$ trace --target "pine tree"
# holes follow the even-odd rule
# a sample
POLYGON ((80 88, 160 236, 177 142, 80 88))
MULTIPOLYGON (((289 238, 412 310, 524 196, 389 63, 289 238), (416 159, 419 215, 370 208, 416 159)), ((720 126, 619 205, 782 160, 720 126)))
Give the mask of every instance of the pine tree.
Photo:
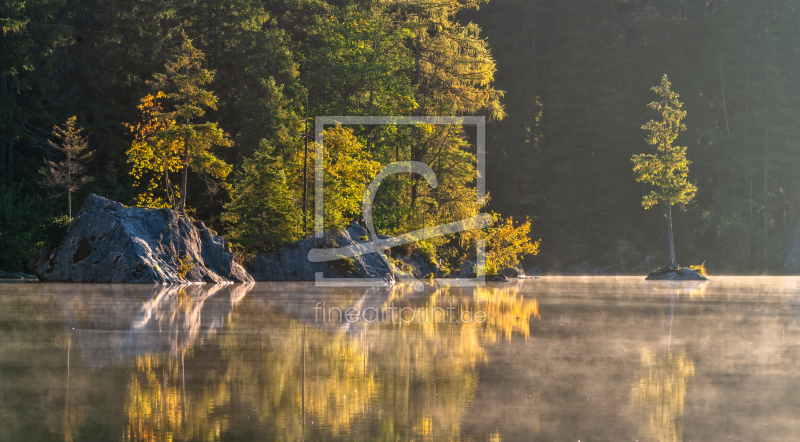
POLYGON ((686 111, 681 110, 683 103, 678 101, 679 95, 669 89, 671 84, 665 74, 660 85, 650 88, 661 97, 660 101, 650 102, 649 107, 661 113, 662 121, 651 120, 641 128, 651 132, 646 141, 657 148, 657 154, 639 154, 632 157, 637 182, 646 182, 656 187, 641 201, 646 210, 661 202, 665 204, 668 228, 669 268, 676 267, 673 238, 672 217, 672 206, 688 204, 694 197, 697 189, 688 179, 688 167, 691 162, 686 159, 686 147, 672 146, 680 131, 686 131, 686 126, 680 122, 686 115, 686 111))
POLYGON ((155 74, 151 84, 157 91, 165 91, 165 97, 174 104, 174 110, 165 114, 177 122, 165 136, 178 140, 183 144, 184 150, 181 161, 182 170, 179 211, 185 214, 185 204, 187 193, 188 172, 190 167, 197 172, 209 175, 217 179, 225 179, 231 170, 231 166, 211 153, 212 146, 229 147, 234 144, 216 122, 195 123, 192 121, 205 115, 205 107, 216 110, 217 97, 210 91, 203 88, 214 79, 214 72, 201 67, 205 55, 192 45, 192 40, 185 36, 179 54, 165 65, 167 74, 155 74))
POLYGON ((298 219, 284 172, 281 157, 274 155, 275 148, 263 139, 253 157, 245 160, 241 171, 237 172, 232 194, 232 201, 226 205, 226 211, 222 216, 222 221, 228 225, 229 238, 252 251, 264 252, 291 240, 297 236, 296 228, 298 219))
POLYGON ((61 141, 56 142, 48 141, 51 147, 64 155, 64 160, 58 161, 44 160, 47 165, 41 172, 45 177, 45 184, 50 187, 56 188, 67 193, 68 209, 68 216, 72 219, 72 192, 94 179, 89 176, 85 175, 88 161, 93 157, 94 151, 87 152, 88 146, 87 138, 80 135, 83 129, 75 127, 76 117, 72 116, 60 127, 54 127, 52 135, 61 141))

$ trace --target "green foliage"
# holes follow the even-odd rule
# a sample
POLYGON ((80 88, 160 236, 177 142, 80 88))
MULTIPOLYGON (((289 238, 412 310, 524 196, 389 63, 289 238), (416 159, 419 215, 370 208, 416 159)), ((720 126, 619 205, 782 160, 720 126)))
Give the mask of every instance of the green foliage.
POLYGON ((428 241, 419 241, 414 244, 414 249, 423 259, 426 263, 431 264, 437 264, 436 245, 434 241, 426 240, 428 241))
POLYGON ((158 137, 182 144, 183 148, 181 163, 183 170, 179 210, 184 213, 185 205, 188 168, 216 179, 225 179, 231 170, 231 166, 213 154, 210 149, 215 146, 230 147, 233 143, 216 122, 193 123, 192 120, 203 117, 207 107, 216 111, 217 97, 210 91, 203 88, 214 80, 214 72, 203 68, 204 54, 192 45, 192 41, 184 34, 181 50, 174 59, 165 64, 166 74, 155 73, 150 87, 158 91, 166 91, 164 98, 173 104, 173 110, 163 114, 169 120, 173 120, 175 124, 167 124, 158 137))
POLYGON ((178 259, 178 265, 177 272, 181 278, 185 278, 189 271, 191 271, 194 266, 194 261, 190 256, 186 255, 178 259))
POLYGON ((355 260, 352 258, 344 258, 333 261, 331 261, 330 264, 341 276, 353 275, 357 274, 358 270, 355 264, 355 260))
POLYGON ((232 194, 232 201, 226 205, 226 211, 222 215, 222 220, 228 227, 228 238, 244 246, 249 250, 267 251, 297 238, 299 222, 298 214, 294 207, 291 193, 287 186, 287 181, 280 157, 274 155, 274 148, 264 139, 252 159, 246 159, 240 171, 236 173, 232 194))
POLYGON ((697 189, 688 179, 688 167, 691 162, 686 159, 686 147, 673 146, 673 142, 681 131, 686 131, 686 126, 680 122, 686 115, 686 111, 680 110, 683 105, 678 99, 678 94, 670 90, 671 84, 665 74, 660 85, 651 89, 661 97, 660 101, 651 102, 648 106, 662 114, 662 121, 650 121, 641 128, 650 131, 647 140, 649 144, 656 146, 657 154, 639 154, 632 157, 637 181, 653 185, 657 188, 643 198, 642 205, 647 209, 662 201, 668 206, 679 204, 688 204, 694 197, 697 189))
MULTIPOLYGON (((361 214, 364 195, 367 185, 380 169, 380 164, 372 156, 351 128, 338 125, 325 130, 323 151, 325 164, 323 181, 324 191, 323 205, 325 222, 325 228, 340 230, 346 228, 350 221, 361 214)), ((289 173, 288 179, 291 187, 294 191, 294 201, 301 201, 303 186, 303 152, 297 151, 290 160, 288 169, 289 173)), ((315 157, 314 152, 309 152, 309 167, 312 171, 315 157)), ((309 173, 309 186, 313 189, 313 173, 309 173)), ((313 207, 313 195, 309 195, 309 207, 313 207)))
POLYGON ((64 214, 45 215, 37 209, 43 206, 44 202, 29 198, 17 202, 13 216, 0 219, 0 251, 0 269, 11 271, 31 272, 29 265, 33 259, 38 259, 38 251, 49 242, 61 240, 65 234, 71 219, 64 214))

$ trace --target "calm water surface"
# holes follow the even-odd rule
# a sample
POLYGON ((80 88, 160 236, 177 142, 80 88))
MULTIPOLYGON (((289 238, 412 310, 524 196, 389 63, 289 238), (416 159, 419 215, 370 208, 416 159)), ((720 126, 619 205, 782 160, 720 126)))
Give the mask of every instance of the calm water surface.
POLYGON ((548 277, 474 289, 427 288, 421 295, 402 286, 391 289, 315 288, 313 283, 260 283, 253 285, 161 287, 134 285, 0 284, 0 441, 78 440, 95 441, 414 440, 645 441, 800 441, 800 277, 717 277, 708 283, 644 282, 641 277, 548 277), (351 322, 331 320, 327 313, 353 306, 369 312, 351 322), (485 312, 485 322, 466 321, 470 313, 485 312), (404 320, 386 313, 389 307, 403 308, 404 320), (375 311, 384 311, 383 321, 373 321, 375 311))

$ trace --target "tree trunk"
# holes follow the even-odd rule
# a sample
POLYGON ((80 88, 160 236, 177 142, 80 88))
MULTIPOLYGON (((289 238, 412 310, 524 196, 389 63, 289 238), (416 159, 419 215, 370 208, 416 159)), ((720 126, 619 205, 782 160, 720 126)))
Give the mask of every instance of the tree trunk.
POLYGON ((165 183, 165 190, 167 198, 172 209, 174 209, 174 198, 173 198, 170 186, 169 177, 169 168, 166 162, 165 163, 164 171, 165 183))
POLYGON ((72 177, 71 173, 72 171, 72 166, 71 162, 72 158, 72 153, 68 151, 67 154, 67 182, 68 204, 68 215, 71 220, 71 199, 72 177))
POLYGON ((181 186, 181 193, 180 198, 179 211, 181 214, 185 214, 185 202, 186 198, 188 177, 189 161, 189 149, 188 142, 185 148, 184 161, 184 165, 182 173, 181 186))
POLYGON ((768 224, 769 220, 768 203, 768 175, 769 147, 768 130, 769 126, 768 89, 765 92, 765 111, 766 115, 764 145, 764 227, 764 251, 763 258, 765 262, 768 258, 768 224))
POLYGON ((535 134, 536 126, 536 103, 537 99, 536 94, 536 43, 535 39, 536 35, 535 12, 536 2, 533 1, 531 9, 531 23, 533 27, 531 38, 531 92, 532 90, 531 107, 532 117, 531 121, 530 142, 534 144, 531 147, 535 149, 536 132, 535 134))
MULTIPOLYGON (((749 207, 748 224, 747 239, 745 247, 745 251, 746 259, 749 260, 752 252, 751 246, 753 233, 753 178, 754 172, 748 160, 746 167, 750 180, 749 207)), ((750 121, 749 116, 750 80, 750 54, 751 56, 750 46, 752 18, 751 17, 747 33, 746 56, 746 77, 745 100, 745 121, 750 121)), ((749 143, 749 132, 745 124, 744 131, 745 158, 748 158, 747 152, 750 148, 749 143)))
POLYGON ((749 204, 748 227, 745 246, 745 260, 749 260, 752 250, 751 246, 752 238, 753 211, 753 175, 754 174, 750 173, 750 185, 749 204))
POLYGON ((671 205, 667 204, 666 203, 667 209, 668 237, 669 247, 669 263, 668 268, 677 267, 675 258, 673 236, 672 220, 671 211, 671 205))
POLYGON ((303 184, 303 239, 308 238, 307 227, 308 226, 307 219, 307 205, 308 183, 308 142, 309 138, 308 127, 309 101, 310 70, 310 67, 307 76, 306 98, 305 121, 304 146, 303 184))

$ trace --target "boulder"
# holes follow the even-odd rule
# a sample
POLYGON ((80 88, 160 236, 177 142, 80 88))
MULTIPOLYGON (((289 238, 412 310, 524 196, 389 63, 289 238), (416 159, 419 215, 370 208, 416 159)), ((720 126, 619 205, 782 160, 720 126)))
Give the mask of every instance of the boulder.
POLYGON ((661 268, 650 272, 646 279, 647 280, 699 280, 704 281, 708 279, 699 273, 689 268, 661 268))
POLYGON ((39 280, 36 276, 19 272, 0 271, 0 283, 9 282, 38 282, 39 280))
POLYGON ((492 276, 489 280, 489 281, 496 282, 502 282, 506 283, 510 282, 508 278, 501 273, 492 276))
POLYGON ((87 197, 80 211, 67 228, 66 236, 62 241, 49 244, 40 250, 35 269, 38 276, 47 281, 149 283, 178 284, 198 282, 222 283, 237 282, 253 282, 252 278, 240 265, 233 261, 233 255, 225 241, 203 225, 171 209, 129 208, 117 202, 92 194, 87 197), (179 271, 182 257, 191 258, 191 268, 184 272, 179 271))
POLYGON ((519 266, 504 268, 500 273, 507 278, 524 278, 525 274, 524 270, 519 266))
POLYGON ((536 266, 534 266, 530 268, 524 273, 529 274, 539 274, 543 273, 542 269, 536 266))
POLYGON ((800 220, 799 218, 795 227, 793 233, 790 237, 787 257, 782 269, 782 273, 787 274, 800 274, 800 220))
POLYGON ((463 278, 476 278, 477 275, 475 271, 475 263, 470 260, 465 260, 461 265, 459 269, 459 276, 463 278))
POLYGON ((277 251, 260 255, 249 270, 256 281, 315 281, 315 276, 318 272, 322 273, 324 278, 364 278, 379 279, 389 284, 394 284, 394 275, 385 262, 377 253, 370 253, 352 258, 345 258, 334 261, 322 262, 311 262, 308 258, 309 251, 315 248, 333 248, 349 246, 367 242, 368 231, 353 221, 348 228, 340 232, 327 232, 324 238, 312 238, 298 241, 277 251))
POLYGON ((443 277, 438 267, 435 263, 427 262, 418 252, 412 252, 412 255, 400 255, 397 257, 398 261, 402 263, 404 270, 412 274, 415 278, 422 279, 428 279, 432 275, 435 277, 443 277))

